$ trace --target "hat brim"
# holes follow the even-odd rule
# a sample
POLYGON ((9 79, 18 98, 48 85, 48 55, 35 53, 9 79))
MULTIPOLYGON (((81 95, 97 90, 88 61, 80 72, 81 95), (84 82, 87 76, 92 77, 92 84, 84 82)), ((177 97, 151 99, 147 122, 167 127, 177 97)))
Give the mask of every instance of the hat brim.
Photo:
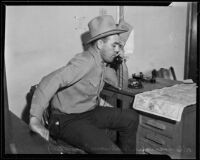
POLYGON ((86 43, 87 44, 93 42, 95 40, 105 37, 112 35, 117 34, 123 33, 128 31, 129 30, 118 29, 114 29, 116 30, 112 30, 101 34, 97 35, 96 36, 89 39, 86 43))

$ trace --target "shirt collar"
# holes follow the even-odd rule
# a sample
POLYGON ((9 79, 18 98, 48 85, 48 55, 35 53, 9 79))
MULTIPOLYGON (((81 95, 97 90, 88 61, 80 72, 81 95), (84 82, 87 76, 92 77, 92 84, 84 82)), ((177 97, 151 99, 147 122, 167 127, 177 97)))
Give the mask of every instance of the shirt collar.
POLYGON ((97 65, 105 66, 105 63, 102 58, 100 54, 100 53, 97 52, 94 48, 90 47, 88 50, 94 57, 95 61, 97 65))

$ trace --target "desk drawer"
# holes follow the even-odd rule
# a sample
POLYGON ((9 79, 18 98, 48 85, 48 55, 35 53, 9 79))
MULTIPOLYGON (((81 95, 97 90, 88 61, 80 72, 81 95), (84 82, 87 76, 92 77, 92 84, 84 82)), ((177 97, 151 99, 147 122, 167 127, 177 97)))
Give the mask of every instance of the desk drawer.
POLYGON ((174 148, 174 143, 173 139, 166 136, 164 136, 153 131, 148 129, 141 126, 140 126, 137 134, 138 140, 141 140, 145 142, 146 143, 151 144, 149 145, 154 146, 154 149, 159 150, 161 152, 164 150, 168 152, 174 148))
POLYGON ((167 155, 171 157, 172 153, 170 152, 168 148, 155 146, 147 141, 148 140, 143 139, 139 139, 139 142, 137 148, 137 154, 154 154, 163 155, 167 155))
POLYGON ((168 155, 170 158, 175 159, 180 159, 181 157, 181 153, 179 152, 176 151, 178 150, 171 148, 163 147, 159 147, 155 145, 152 144, 152 143, 145 139, 141 138, 139 140, 138 138, 137 150, 137 154, 157 154, 168 155))
POLYGON ((139 139, 138 145, 137 148, 137 152, 135 153, 140 154, 164 154, 158 151, 152 146, 147 143, 142 139, 139 139))
POLYGON ((143 115, 140 115, 140 125, 150 129, 156 132, 172 138, 174 135, 174 133, 176 129, 176 123, 171 123, 169 122, 156 119, 143 115))

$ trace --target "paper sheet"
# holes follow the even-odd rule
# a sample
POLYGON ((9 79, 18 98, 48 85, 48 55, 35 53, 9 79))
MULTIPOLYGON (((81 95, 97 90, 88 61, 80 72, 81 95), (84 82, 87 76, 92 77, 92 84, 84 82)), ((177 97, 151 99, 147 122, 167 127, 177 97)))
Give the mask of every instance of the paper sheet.
POLYGON ((135 98, 133 105, 133 108, 141 111, 160 116, 171 119, 177 121, 181 121, 181 119, 182 113, 185 107, 194 104, 196 104, 196 89, 197 87, 195 83, 191 84, 178 84, 171 87, 166 87, 161 89, 157 89, 152 91, 144 92, 136 95, 135 98))

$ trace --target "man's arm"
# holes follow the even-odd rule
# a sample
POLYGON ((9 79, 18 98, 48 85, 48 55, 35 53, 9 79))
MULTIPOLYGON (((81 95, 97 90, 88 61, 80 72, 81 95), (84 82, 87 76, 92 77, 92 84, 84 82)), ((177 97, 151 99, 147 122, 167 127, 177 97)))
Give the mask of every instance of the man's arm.
POLYGON ((127 29, 129 31, 127 32, 126 32, 119 34, 120 41, 121 45, 121 49, 119 54, 122 59, 123 59, 121 64, 118 66, 117 71, 117 75, 119 82, 119 86, 124 89, 127 89, 128 85, 128 68, 126 64, 126 60, 124 48, 125 44, 126 44, 129 37, 133 29, 133 27, 131 25, 124 21, 124 19, 120 19, 119 26, 121 28, 127 29))
POLYGON ((126 60, 124 59, 117 69, 116 73, 117 73, 118 80, 118 84, 121 89, 127 89, 128 85, 128 75, 129 77, 128 72, 128 68, 126 64, 126 60))
POLYGON ((117 74, 115 69, 109 66, 108 65, 105 69, 104 74, 104 81, 110 85, 116 88, 120 89, 119 85, 118 84, 118 79, 117 74))
POLYGON ((126 88, 127 88, 128 84, 128 69, 126 63, 126 59, 124 58, 124 54, 122 50, 121 49, 120 57, 122 57, 122 63, 117 66, 118 67, 113 67, 109 65, 106 67, 104 75, 104 81, 114 87, 119 89, 126 88))
POLYGON ((51 73, 43 78, 42 79, 39 84, 34 93, 32 100, 31 108, 30 113, 30 121, 29 125, 31 130, 38 133, 44 138, 47 140, 49 139, 49 132, 44 126, 42 123, 42 118, 44 110, 48 107, 50 99, 51 99, 60 87, 65 87, 70 85, 76 82, 82 78, 92 67, 92 64, 91 57, 78 55, 74 58, 65 66, 51 73))

